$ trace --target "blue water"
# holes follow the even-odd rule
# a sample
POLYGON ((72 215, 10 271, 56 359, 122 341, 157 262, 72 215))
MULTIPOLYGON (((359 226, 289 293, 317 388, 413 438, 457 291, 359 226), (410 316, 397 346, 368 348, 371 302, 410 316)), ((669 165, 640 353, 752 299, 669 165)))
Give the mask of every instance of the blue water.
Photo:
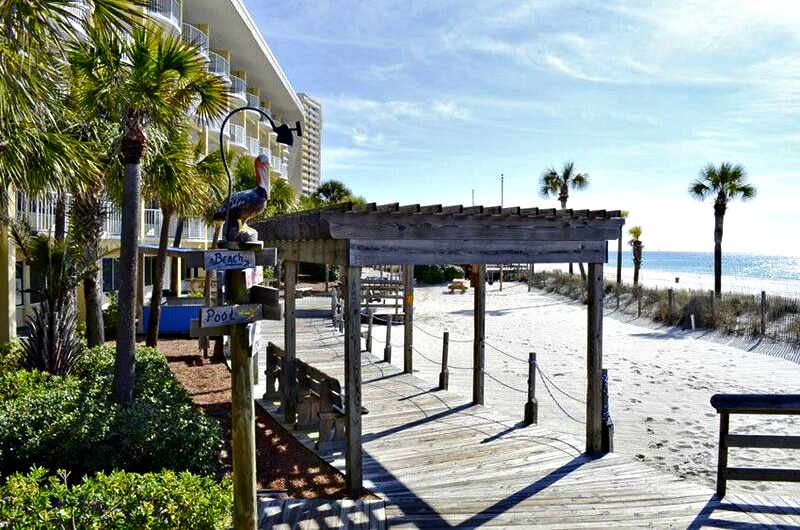
MULTIPOLYGON (((800 257, 776 256, 769 256, 734 253, 723 253, 723 276, 728 277, 735 277, 782 281, 800 281, 800 257)), ((678 276, 682 273, 705 275, 713 276, 713 252, 649 252, 645 250, 643 254, 642 270, 665 271, 678 276)), ((633 268, 632 253, 623 251, 623 268, 633 268)), ((608 265, 616 267, 616 251, 610 251, 608 265)))

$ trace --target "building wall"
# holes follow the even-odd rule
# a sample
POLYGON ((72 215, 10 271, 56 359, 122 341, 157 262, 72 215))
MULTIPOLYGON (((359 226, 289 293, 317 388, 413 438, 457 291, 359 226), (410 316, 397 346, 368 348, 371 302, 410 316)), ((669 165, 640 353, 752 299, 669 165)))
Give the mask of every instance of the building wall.
POLYGON ((323 121, 322 116, 322 107, 320 103, 304 93, 299 94, 305 110, 305 115, 302 148, 302 154, 301 171, 302 175, 301 184, 302 195, 311 195, 319 186, 321 178, 321 145, 323 121))

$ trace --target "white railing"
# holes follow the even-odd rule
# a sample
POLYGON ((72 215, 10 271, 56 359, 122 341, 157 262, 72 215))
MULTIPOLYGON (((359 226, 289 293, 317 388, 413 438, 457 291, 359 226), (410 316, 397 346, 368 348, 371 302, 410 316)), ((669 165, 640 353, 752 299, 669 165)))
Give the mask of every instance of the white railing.
POLYGON ((209 43, 208 36, 198 28, 190 24, 183 23, 182 28, 182 39, 186 42, 195 46, 200 50, 200 52, 207 56, 209 51, 209 43))
POLYGON ((154 15, 167 21, 177 30, 181 31, 181 7, 178 0, 148 0, 147 10, 149 14, 154 15))
POLYGON ((247 146, 246 132, 244 127, 240 125, 236 124, 229 124, 230 141, 238 145, 245 147, 247 146))
POLYGON ((37 232, 43 232, 52 233, 55 229, 55 221, 56 199, 55 195, 53 194, 39 198, 31 198, 23 193, 18 193, 16 215, 19 220, 26 220, 33 230, 37 232))
POLYGON ((276 171, 281 173, 281 164, 282 160, 279 155, 272 154, 270 162, 271 167, 276 171))
POLYGON ((241 99, 246 99, 246 82, 238 76, 233 75, 229 75, 230 85, 230 94, 241 99))
POLYGON ((230 65, 227 59, 220 55, 210 50, 208 53, 209 58, 208 69, 209 72, 222 76, 227 79, 230 74, 230 65))
POLYGON ((122 222, 120 210, 110 202, 106 202, 105 206, 107 213, 104 225, 104 233, 103 237, 109 239, 119 239, 121 234, 122 222))
POLYGON ((259 96, 249 93, 246 96, 248 106, 259 108, 260 106, 260 101, 259 96))
POLYGON ((253 156, 257 156, 259 153, 259 142, 257 138, 252 137, 248 136, 247 140, 247 144, 249 153, 253 156))
POLYGON ((271 149, 267 146, 261 146, 259 149, 258 153, 266 155, 267 157, 271 157, 271 149))
POLYGON ((144 232, 142 235, 142 239, 153 239, 158 240, 160 236, 160 231, 163 217, 161 209, 148 209, 150 208, 144 210, 144 232))

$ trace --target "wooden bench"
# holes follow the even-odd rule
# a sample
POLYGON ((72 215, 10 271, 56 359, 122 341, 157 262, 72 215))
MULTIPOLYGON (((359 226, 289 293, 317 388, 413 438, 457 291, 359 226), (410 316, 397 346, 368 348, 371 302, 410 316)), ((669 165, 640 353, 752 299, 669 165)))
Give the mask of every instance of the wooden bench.
MULTIPOLYGON (((297 378, 295 382, 298 389, 298 415, 294 428, 300 430, 318 430, 317 450, 323 452, 335 447, 340 447, 345 438, 346 415, 344 406, 345 398, 340 382, 335 378, 297 358, 296 363, 297 378)), ((285 355, 283 350, 270 342, 267 347, 267 366, 265 371, 267 388, 264 399, 283 399, 283 384, 281 374, 285 355)), ((366 408, 362 407, 362 414, 367 414, 366 408)))
POLYGON ((724 498, 728 480, 778 481, 785 482, 800 482, 800 469, 752 468, 728 467, 728 447, 765 448, 800 449, 800 436, 762 435, 747 435, 729 434, 730 414, 794 415, 800 415, 800 394, 717 394, 711 397, 711 404, 720 415, 719 449, 717 483, 717 494, 719 498, 724 498))
POLYGON ((465 280, 455 279, 447 286, 451 293, 454 293, 457 289, 463 295, 468 289, 464 281, 465 280))

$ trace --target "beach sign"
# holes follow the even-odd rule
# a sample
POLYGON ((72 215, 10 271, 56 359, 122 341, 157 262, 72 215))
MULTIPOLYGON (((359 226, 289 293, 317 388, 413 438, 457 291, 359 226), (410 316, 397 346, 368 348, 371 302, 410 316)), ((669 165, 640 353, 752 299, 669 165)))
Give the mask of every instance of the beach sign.
POLYGON ((213 250, 203 252, 204 260, 204 268, 207 270, 237 270, 250 269, 255 267, 256 261, 255 253, 252 251, 228 250, 213 250))
POLYGON ((261 304, 245 304, 243 305, 238 305, 211 307, 205 307, 201 309, 200 320, 200 327, 203 328, 225 326, 233 324, 246 324, 262 319, 262 308, 261 304))

